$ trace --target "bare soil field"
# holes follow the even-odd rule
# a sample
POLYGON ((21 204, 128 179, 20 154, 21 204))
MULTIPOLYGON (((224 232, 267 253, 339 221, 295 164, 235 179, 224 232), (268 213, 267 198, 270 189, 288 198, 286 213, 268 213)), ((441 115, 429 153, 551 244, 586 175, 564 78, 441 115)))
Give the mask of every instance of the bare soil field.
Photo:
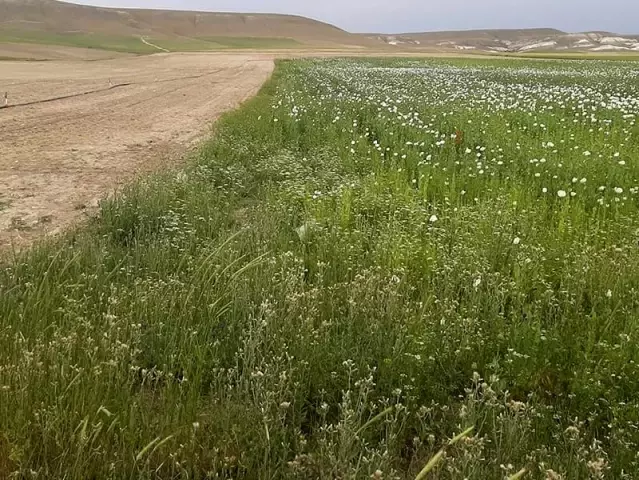
POLYGON ((0 70, 0 92, 8 92, 9 107, 0 109, 0 247, 25 245, 44 233, 54 233, 82 218, 109 192, 137 174, 177 162, 220 114, 234 108, 257 91, 273 70, 272 56, 247 54, 159 54, 145 57, 128 57, 97 61, 2 62, 0 70))

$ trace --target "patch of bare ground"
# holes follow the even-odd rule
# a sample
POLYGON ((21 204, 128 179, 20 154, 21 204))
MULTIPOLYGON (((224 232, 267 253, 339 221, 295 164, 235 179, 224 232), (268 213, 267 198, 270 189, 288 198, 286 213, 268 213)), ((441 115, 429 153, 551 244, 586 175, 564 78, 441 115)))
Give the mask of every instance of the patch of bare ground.
POLYGON ((140 173, 175 164, 195 142, 208 132, 210 125, 221 113, 234 108, 257 91, 271 73, 274 65, 271 56, 246 54, 160 54, 146 57, 133 57, 91 62, 67 61, 43 62, 3 62, 0 71, 0 91, 9 91, 9 108, 0 108, 0 247, 27 245, 44 233, 55 233, 79 220, 109 192, 140 173))

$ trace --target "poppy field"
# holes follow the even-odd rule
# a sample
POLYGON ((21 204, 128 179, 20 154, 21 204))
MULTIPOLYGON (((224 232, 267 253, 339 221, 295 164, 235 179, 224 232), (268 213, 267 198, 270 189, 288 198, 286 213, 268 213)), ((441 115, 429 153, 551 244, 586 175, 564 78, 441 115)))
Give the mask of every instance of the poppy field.
POLYGON ((259 95, 217 123, 215 133, 184 168, 146 178, 102 202, 99 216, 86 225, 8 260, 0 274, 0 478, 128 478, 543 479, 632 479, 639 473, 639 130, 639 64, 627 61, 330 59, 282 61, 259 95))

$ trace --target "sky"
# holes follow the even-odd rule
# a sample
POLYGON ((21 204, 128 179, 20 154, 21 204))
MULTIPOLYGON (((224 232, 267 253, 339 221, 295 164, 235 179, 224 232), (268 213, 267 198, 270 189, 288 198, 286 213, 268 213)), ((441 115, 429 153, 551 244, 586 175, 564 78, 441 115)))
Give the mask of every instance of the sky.
POLYGON ((550 27, 572 32, 598 30, 639 34, 639 0, 382 0, 128 0, 71 0, 77 3, 114 7, 164 8, 187 10, 298 14, 327 22, 352 32, 399 33, 427 31, 484 28, 517 28, 550 27))

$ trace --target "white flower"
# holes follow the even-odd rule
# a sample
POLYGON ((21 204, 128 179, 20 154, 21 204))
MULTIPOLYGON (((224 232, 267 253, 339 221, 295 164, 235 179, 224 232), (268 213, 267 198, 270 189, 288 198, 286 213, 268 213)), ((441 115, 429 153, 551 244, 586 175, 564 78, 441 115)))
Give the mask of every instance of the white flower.
POLYGON ((547 193, 548 191, 548 190, 545 186, 542 190, 543 193, 547 193))
POLYGON ((583 154, 585 155, 583 156, 590 156, 593 154, 589 151, 585 151, 583 154))
POLYGON ((547 142, 547 144, 546 144, 548 148, 552 148, 556 146, 555 145, 553 142, 547 142))
POLYGON ((587 179, 586 178, 582 178, 580 181, 581 184, 585 184, 587 183, 587 179))
POLYGON ((615 191, 616 194, 623 194, 624 190, 622 188, 618 187, 616 187, 614 191, 615 191))
POLYGON ((611 290, 609 289, 606 294, 607 299, 608 298, 612 298, 612 294, 613 295, 611 290))
POLYGON ((519 245, 521 243, 521 239, 518 237, 516 237, 513 241, 513 245, 519 245))
POLYGON ((434 223, 438 221, 439 220, 437 216, 436 215, 432 215, 429 220, 430 223, 434 223))
POLYGON ((617 151, 614 155, 615 159, 616 158, 620 157, 620 153, 618 152, 617 151))
POLYGON ((479 277, 474 280, 473 285, 473 286, 476 291, 482 282, 482 279, 483 278, 479 277))
POLYGON ((567 196, 567 192, 563 190, 559 190, 557 193, 558 197, 561 198, 565 198, 567 196))

